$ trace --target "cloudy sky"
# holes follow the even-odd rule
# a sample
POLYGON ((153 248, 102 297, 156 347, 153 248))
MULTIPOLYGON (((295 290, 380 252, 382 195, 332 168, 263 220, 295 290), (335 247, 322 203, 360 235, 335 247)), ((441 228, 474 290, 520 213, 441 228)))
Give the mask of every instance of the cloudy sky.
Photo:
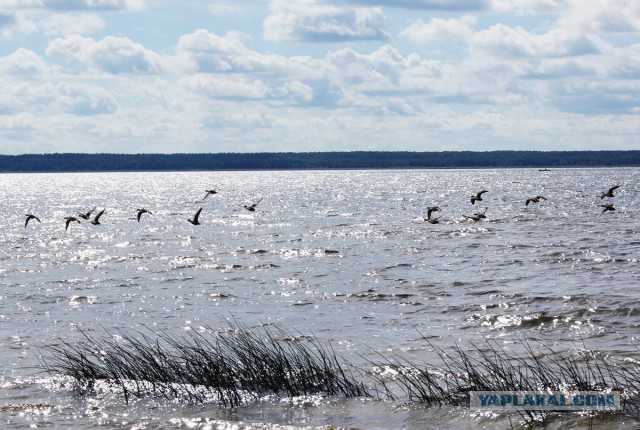
POLYGON ((81 0, 0 0, 0 154, 67 152, 101 152, 134 153, 395 150, 421 151, 468 150, 581 150, 640 149, 640 2, 633 0, 81 0))

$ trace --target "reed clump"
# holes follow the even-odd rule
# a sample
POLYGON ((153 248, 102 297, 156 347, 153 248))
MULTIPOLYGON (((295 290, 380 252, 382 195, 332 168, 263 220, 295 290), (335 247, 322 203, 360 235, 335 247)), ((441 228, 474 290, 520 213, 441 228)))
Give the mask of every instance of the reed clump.
MULTIPOLYGON (((382 357, 377 361, 371 363, 377 371, 375 378, 380 386, 384 387, 388 397, 395 399, 404 398, 432 405, 469 406, 470 392, 475 391, 510 392, 535 391, 573 392, 578 391, 616 391, 620 393, 622 412, 640 415, 640 362, 631 358, 616 358, 600 351, 587 350, 584 345, 568 350, 555 350, 545 344, 524 340, 519 343, 519 353, 512 349, 507 350, 495 340, 486 339, 484 343, 453 347, 449 352, 434 346, 423 335, 423 340, 432 347, 438 358, 435 364, 422 363, 418 364, 402 356, 382 357)), ((545 412, 521 411, 521 415, 528 421, 544 418, 545 412)))
POLYGON ((356 367, 350 365, 329 346, 325 346, 312 337, 301 336, 276 327, 263 327, 257 330, 239 327, 220 332, 189 332, 185 335, 177 336, 166 333, 155 334, 136 332, 135 336, 123 333, 98 339, 83 331, 84 341, 76 344, 66 343, 48 348, 51 357, 43 361, 49 374, 60 374, 72 377, 82 390, 90 390, 100 381, 119 388, 127 401, 133 396, 159 395, 168 398, 185 400, 192 403, 216 401, 224 407, 234 407, 267 395, 291 397, 319 394, 331 396, 370 397, 369 390, 352 375, 356 367))
MULTIPOLYGON (((365 359, 367 372, 353 365, 337 354, 330 345, 324 345, 312 336, 304 336, 273 326, 267 326, 252 330, 241 326, 221 331, 188 332, 180 336, 151 332, 119 333, 99 339, 83 332, 84 342, 47 347, 51 356, 42 361, 50 374, 61 374, 72 377, 82 390, 91 390, 98 381, 120 388, 127 401, 132 396, 158 395, 194 403, 217 401, 222 406, 234 407, 270 395, 286 397, 317 395, 352 397, 373 397, 391 400, 408 400, 433 405, 467 406, 470 391, 619 391, 623 413, 640 414, 640 362, 631 358, 617 358, 582 347, 559 351, 544 344, 523 340, 517 348, 506 348, 494 340, 463 346, 457 345, 448 351, 434 346, 423 335, 423 342, 435 351, 436 363, 417 363, 400 355, 384 356, 378 352, 375 359, 365 359)), ((525 411, 527 421, 535 419, 534 413, 525 411)))

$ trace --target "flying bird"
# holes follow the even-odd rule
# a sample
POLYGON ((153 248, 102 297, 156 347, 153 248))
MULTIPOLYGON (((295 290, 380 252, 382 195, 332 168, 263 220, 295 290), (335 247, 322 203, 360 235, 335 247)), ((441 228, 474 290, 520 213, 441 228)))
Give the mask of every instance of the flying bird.
POLYGON ((30 220, 34 219, 38 221, 39 222, 41 222, 39 218, 35 215, 28 213, 30 214, 26 214, 26 218, 24 227, 28 227, 27 226, 30 220))
POLYGON ((137 221, 140 222, 141 217, 144 213, 148 213, 149 215, 153 215, 150 211, 144 208, 139 208, 141 209, 137 209, 137 221))
POLYGON ((87 220, 89 220, 90 217, 93 212, 96 208, 95 205, 93 208, 85 213, 84 213, 79 212, 78 215, 80 218, 87 220))
POLYGON ((478 221, 481 219, 486 218, 486 213, 487 209, 485 206, 485 209, 481 212, 477 212, 470 216, 464 215, 463 216, 468 219, 472 219, 474 221, 478 221))
POLYGON ((530 202, 537 203, 539 203, 540 199, 547 200, 545 197, 538 195, 537 196, 533 196, 527 199, 525 203, 525 206, 528 206, 530 202))
POLYGON ((474 195, 472 195, 470 199, 471 203, 474 204, 475 204, 476 201, 482 201, 482 194, 488 192, 487 190, 483 190, 474 195))
POLYGON ((194 225, 200 225, 199 218, 202 208, 201 209, 200 207, 193 217, 193 219, 188 219, 189 222, 194 225))
POLYGON ((99 219, 103 214, 105 211, 105 209, 103 209, 95 215, 94 219, 93 219, 89 222, 94 225, 100 225, 99 219))
POLYGON ((602 214, 609 211, 614 211, 616 210, 613 204, 605 204, 607 205, 602 205, 600 206, 604 208, 601 213, 602 214))
POLYGON ((210 190, 205 190, 206 193, 203 199, 203 200, 207 198, 210 195, 216 194, 219 192, 215 189, 208 189, 210 190))
POLYGON ((463 215, 465 218, 470 219, 476 222, 478 221, 483 217, 478 214, 474 214, 470 216, 464 215, 463 215))
POLYGON ((255 211, 255 209, 257 205, 262 199, 261 197, 258 201, 252 204, 248 205, 244 205, 243 207, 247 210, 251 212, 255 211))
POLYGON ((70 216, 65 218, 66 222, 65 223, 65 230, 66 232, 71 222, 76 222, 80 224, 80 221, 76 218, 72 216, 70 216))
POLYGON ((427 209, 427 220, 432 218, 431 217, 432 212, 439 211, 440 211, 440 208, 437 206, 432 206, 427 209))
POLYGON ((620 187, 620 185, 617 185, 612 187, 607 191, 601 193, 599 197, 602 199, 605 197, 614 197, 613 191, 620 187))

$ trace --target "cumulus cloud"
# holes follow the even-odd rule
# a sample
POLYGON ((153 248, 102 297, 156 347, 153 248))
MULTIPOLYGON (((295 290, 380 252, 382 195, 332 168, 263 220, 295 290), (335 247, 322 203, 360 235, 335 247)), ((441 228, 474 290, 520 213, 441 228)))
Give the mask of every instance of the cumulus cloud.
POLYGON ((568 7, 568 0, 491 0, 491 9, 500 12, 515 12, 521 15, 534 14, 549 14, 556 13, 568 7))
POLYGON ((60 56, 76 67, 87 68, 92 68, 113 74, 126 73, 159 73, 162 61, 160 56, 125 37, 108 36, 98 41, 77 35, 56 39, 50 43, 46 50, 48 56, 60 56))
POLYGON ((34 8, 43 6, 42 0, 3 0, 0 4, 0 10, 14 10, 26 8, 34 8))
POLYGON ((34 52, 24 48, 20 48, 6 57, 0 57, 0 74, 16 75, 16 77, 43 74, 49 73, 49 67, 45 60, 34 52))
POLYGON ((222 73, 246 73, 250 72, 274 74, 303 74, 310 78, 315 77, 321 68, 320 62, 309 57, 289 57, 273 54, 265 54, 249 49, 243 44, 240 33, 231 32, 223 36, 201 29, 192 33, 184 35, 180 39, 176 48, 176 54, 182 67, 195 72, 222 73))
POLYGON ((239 76, 216 76, 208 74, 198 74, 183 79, 183 84, 192 92, 198 94, 205 95, 212 98, 246 100, 257 100, 266 98, 269 94, 269 86, 260 80, 253 80, 245 79, 239 76))
POLYGON ((390 37, 384 28, 386 19, 380 7, 340 7, 315 0, 304 0, 293 2, 286 0, 271 0, 271 15, 266 18, 263 25, 265 38, 272 41, 303 42, 342 42, 352 40, 385 40, 390 37))
POLYGON ((60 14, 56 14, 44 20, 41 26, 45 35, 52 36, 79 34, 88 34, 104 28, 106 25, 105 21, 95 15, 77 14, 79 15, 60 14))
POLYGON ((121 141, 119 148, 172 149, 178 135, 195 151, 206 149, 213 129, 218 143, 229 150, 264 150, 267 142, 285 142, 278 149, 304 148, 331 149, 332 141, 360 142, 360 148, 396 149, 399 140, 405 149, 424 149, 424 136, 436 143, 431 149, 473 149, 474 142, 486 139, 493 145, 525 145, 542 135, 549 148, 578 129, 589 131, 575 140, 588 141, 591 133, 609 132, 606 118, 623 123, 632 137, 629 118, 639 124, 640 74, 640 3, 622 0, 586 2, 578 0, 279 0, 241 3, 227 0, 210 5, 194 0, 179 3, 147 2, 154 14, 123 14, 111 12, 136 10, 147 6, 140 0, 7 0, 0 3, 0 33, 18 48, 7 49, 0 58, 0 123, 27 135, 33 126, 32 140, 58 142, 91 140, 108 152, 112 142, 121 141), (178 6, 205 14, 190 22, 185 14, 174 27, 152 21, 156 16, 172 17, 178 6), (238 9, 265 14, 238 17, 238 9), (150 28, 162 29, 162 38, 145 32, 150 28), (254 30, 262 19, 262 35, 254 30), (99 31, 108 36, 88 36, 99 31), (19 39, 31 30, 32 37, 19 39))
POLYGON ((311 86, 299 81, 289 81, 278 87, 272 92, 276 97, 293 101, 306 103, 310 102, 314 99, 315 91, 311 86))
POLYGON ((542 34, 532 33, 521 27, 510 27, 503 24, 495 24, 487 29, 479 31, 473 35, 472 45, 473 49, 479 50, 483 53, 499 57, 546 57, 597 54, 601 51, 602 43, 597 36, 583 33, 573 33, 558 28, 542 34))
POLYGON ((220 36, 201 29, 193 33, 182 36, 179 41, 177 48, 178 54, 188 58, 193 64, 198 71, 209 72, 247 71, 252 70, 259 66, 261 62, 261 56, 257 53, 251 51, 244 46, 237 33, 231 33, 224 36, 220 36))
POLYGON ((405 67, 404 60, 400 52, 390 45, 385 46, 369 54, 361 54, 353 49, 347 48, 341 49, 328 55, 327 60, 333 67, 336 71, 333 75, 333 79, 339 80, 344 84, 363 89, 367 88, 370 90, 384 91, 388 90, 396 85, 405 67))
POLYGON ((101 10, 105 11, 124 10, 140 10, 146 7, 144 0, 41 0, 43 7, 53 10, 101 10))
POLYGON ((586 3, 575 0, 565 0, 567 4, 566 9, 559 11, 559 15, 556 26, 562 28, 570 29, 574 31, 587 32, 622 33, 636 32, 640 27, 640 4, 634 1, 618 0, 613 0, 605 2, 590 2, 586 3))
POLYGON ((465 41, 471 39, 473 32, 473 26, 476 22, 476 18, 471 16, 465 16, 459 19, 448 19, 434 18, 426 23, 421 20, 416 21, 404 30, 400 32, 400 36, 405 37, 417 44, 424 44, 457 41, 465 41))
POLYGON ((9 39, 20 35, 24 35, 36 32, 38 27, 30 20, 18 14, 4 13, 0 13, 0 38, 9 39))
POLYGON ((114 113, 118 108, 118 104, 114 96, 107 90, 101 87, 95 85, 80 83, 61 83, 58 87, 58 92, 60 96, 57 101, 70 113, 77 115, 93 115, 114 113))
POLYGON ((456 11, 475 11, 489 8, 491 4, 490 0, 355 0, 337 0, 341 3, 352 3, 374 6, 392 7, 423 10, 456 11))

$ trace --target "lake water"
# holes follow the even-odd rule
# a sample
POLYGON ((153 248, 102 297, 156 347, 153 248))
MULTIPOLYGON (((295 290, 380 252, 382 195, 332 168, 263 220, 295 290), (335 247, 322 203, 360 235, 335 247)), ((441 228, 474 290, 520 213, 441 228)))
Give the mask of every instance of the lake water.
MULTIPOLYGON (((1 380, 0 419, 2 428, 135 429, 211 428, 240 429, 356 428, 360 429, 417 428, 511 428, 511 419, 453 407, 430 407, 405 401, 330 398, 270 399, 229 410, 212 404, 190 405, 149 397, 128 403, 119 395, 78 396, 70 385, 51 380, 43 371, 39 354, 46 355, 46 346, 82 340, 79 328, 98 338, 117 331, 160 330, 172 333, 228 327, 232 320, 251 328, 269 324, 311 335, 330 344, 352 363, 366 367, 366 358, 398 354, 418 363, 432 361, 436 354, 421 336, 442 349, 494 339, 502 345, 516 345, 524 339, 539 340, 558 350, 587 346, 619 356, 636 356, 640 321, 640 169, 555 169, 543 173, 536 169, 135 173, 0 174, 0 321, 1 380), (64 218, 95 207, 106 210, 98 225, 72 223, 66 232, 64 218), (425 223, 426 207, 439 205, 440 224, 425 223), (486 207, 486 219, 475 222, 464 217, 486 207), (614 198, 599 199, 598 194, 619 183, 614 198), (484 200, 471 205, 469 196, 485 188, 484 200), (526 198, 540 194, 548 199, 525 206, 526 198), (186 221, 202 206, 199 226, 186 221), (614 202, 616 211, 601 214, 603 202, 614 202), (138 223, 135 218, 139 206, 151 210, 138 223), (23 225, 28 211, 42 220, 23 225), (253 213, 242 206, 261 200, 253 213), (220 190, 202 201, 209 188, 220 190)), ((563 414, 550 419, 547 428, 626 428, 640 425, 636 417, 610 413, 591 421, 578 414, 563 414)))

